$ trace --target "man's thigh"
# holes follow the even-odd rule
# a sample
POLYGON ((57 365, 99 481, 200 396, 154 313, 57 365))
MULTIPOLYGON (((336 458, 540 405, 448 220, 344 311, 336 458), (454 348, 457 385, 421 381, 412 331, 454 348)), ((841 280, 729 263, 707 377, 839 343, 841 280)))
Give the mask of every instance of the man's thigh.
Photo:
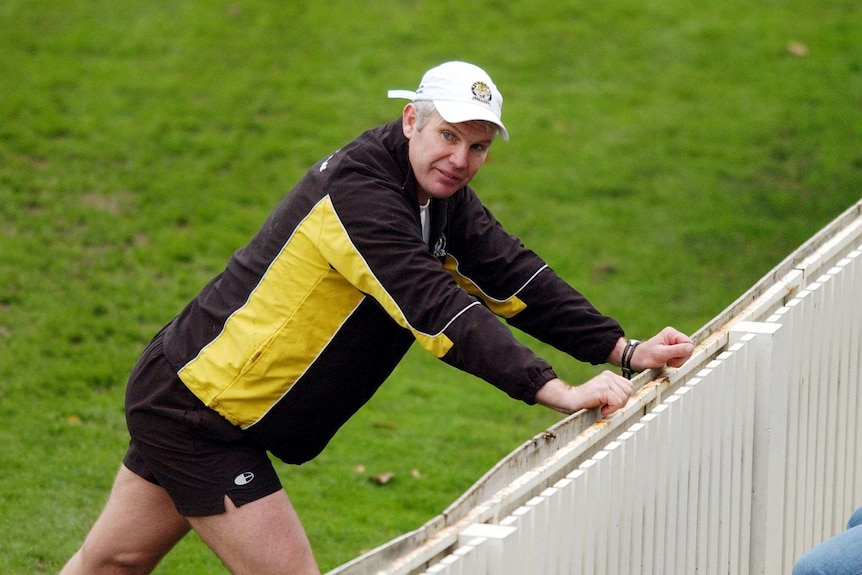
POLYGON ((320 575, 306 534, 286 493, 281 490, 270 495, 238 507, 226 496, 224 514, 196 517, 188 517, 188 521, 201 538, 220 558, 234 574, 254 574, 259 575, 291 573, 297 575, 320 575))
POLYGON ((69 562, 61 573, 94 575, 100 573, 116 573, 120 567, 131 572, 149 572, 170 549, 189 531, 190 525, 177 511, 171 499, 163 489, 143 479, 122 466, 119 471, 104 509, 88 534, 80 550, 69 562))

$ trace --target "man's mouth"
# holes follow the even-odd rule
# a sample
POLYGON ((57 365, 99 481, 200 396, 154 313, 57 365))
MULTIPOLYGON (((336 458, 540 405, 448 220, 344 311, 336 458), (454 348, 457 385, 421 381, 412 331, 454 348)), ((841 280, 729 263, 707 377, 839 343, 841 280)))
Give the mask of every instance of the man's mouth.
POLYGON ((442 170, 438 168, 438 172, 442 177, 446 181, 455 184, 461 181, 461 178, 458 176, 442 170))

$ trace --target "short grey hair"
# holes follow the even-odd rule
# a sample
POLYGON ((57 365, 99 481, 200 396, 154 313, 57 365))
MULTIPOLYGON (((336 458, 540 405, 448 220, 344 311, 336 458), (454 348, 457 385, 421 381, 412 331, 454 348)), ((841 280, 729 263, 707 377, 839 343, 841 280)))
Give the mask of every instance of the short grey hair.
POLYGON ((416 130, 420 132, 431 118, 440 117, 433 102, 428 100, 413 101, 414 108, 416 115, 416 130))

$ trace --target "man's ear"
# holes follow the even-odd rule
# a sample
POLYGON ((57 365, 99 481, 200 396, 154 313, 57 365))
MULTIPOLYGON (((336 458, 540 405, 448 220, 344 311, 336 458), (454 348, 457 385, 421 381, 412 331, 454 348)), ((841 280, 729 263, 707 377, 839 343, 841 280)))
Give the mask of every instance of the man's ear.
POLYGON ((414 134, 416 122, 416 112, 415 107, 412 103, 408 103, 404 108, 402 112, 402 128, 404 136, 409 140, 412 136, 414 134))

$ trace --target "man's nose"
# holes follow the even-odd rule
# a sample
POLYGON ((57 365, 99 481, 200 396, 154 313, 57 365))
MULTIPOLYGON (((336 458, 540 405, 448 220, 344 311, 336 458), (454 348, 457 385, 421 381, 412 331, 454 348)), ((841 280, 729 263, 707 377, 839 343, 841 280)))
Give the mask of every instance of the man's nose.
POLYGON ((453 165, 459 167, 463 167, 467 165, 469 151, 464 148, 459 147, 453 151, 450 157, 450 160, 453 165))

